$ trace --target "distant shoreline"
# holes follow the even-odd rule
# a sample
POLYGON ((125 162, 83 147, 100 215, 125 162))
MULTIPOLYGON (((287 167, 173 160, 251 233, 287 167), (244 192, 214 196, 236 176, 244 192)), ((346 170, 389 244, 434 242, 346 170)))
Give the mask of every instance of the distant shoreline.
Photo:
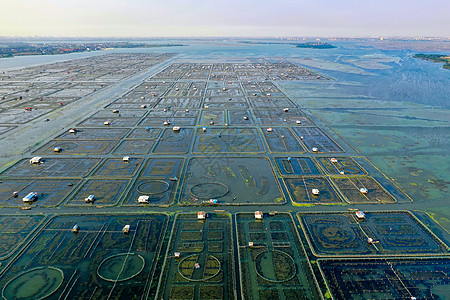
POLYGON ((322 42, 311 42, 299 43, 279 42, 268 42, 248 41, 238 41, 238 43, 251 44, 260 44, 264 45, 269 44, 267 45, 278 44, 282 45, 280 44, 292 45, 296 47, 297 48, 301 48, 320 49, 328 49, 337 48, 337 47, 328 43, 322 42))
POLYGON ((0 45, 0 58, 6 58, 18 56, 41 55, 50 55, 67 54, 72 53, 105 50, 119 48, 148 48, 171 47, 180 47, 186 45, 180 44, 151 44, 139 43, 117 42, 109 42, 105 43, 13 43, 0 45))
POLYGON ((441 63, 444 63, 443 68, 446 69, 450 69, 450 55, 446 55, 430 54, 416 54, 415 53, 414 58, 419 58, 425 60, 441 63))

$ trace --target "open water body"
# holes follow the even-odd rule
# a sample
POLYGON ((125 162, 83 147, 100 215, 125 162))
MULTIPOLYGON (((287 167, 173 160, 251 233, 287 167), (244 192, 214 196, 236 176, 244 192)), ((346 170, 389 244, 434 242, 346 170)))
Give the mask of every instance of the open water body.
MULTIPOLYGON (((386 69, 369 69, 359 68, 363 72, 369 73, 373 75, 363 75, 348 73, 345 68, 341 71, 319 68, 321 72, 336 79, 340 82, 352 83, 353 87, 346 89, 349 95, 357 94, 362 96, 375 97, 379 100, 405 102, 444 107, 448 108, 450 104, 450 75, 448 71, 442 68, 442 64, 433 63, 413 58, 415 52, 409 49, 397 50, 382 50, 352 42, 330 42, 338 48, 330 49, 305 49, 283 44, 245 44, 232 41, 191 41, 164 40, 159 43, 183 43, 185 47, 166 47, 131 49, 118 49, 103 51, 41 56, 28 56, 0 59, 0 69, 23 67, 60 61, 100 55, 107 53, 128 53, 132 52, 147 53, 163 52, 178 53, 182 58, 201 60, 212 60, 232 57, 241 58, 263 58, 270 57, 296 59, 318 59, 357 68, 345 60, 360 59, 367 59, 367 55, 377 55, 395 58, 395 62, 382 63, 386 69)), ((353 72, 359 72, 355 68, 353 72)))

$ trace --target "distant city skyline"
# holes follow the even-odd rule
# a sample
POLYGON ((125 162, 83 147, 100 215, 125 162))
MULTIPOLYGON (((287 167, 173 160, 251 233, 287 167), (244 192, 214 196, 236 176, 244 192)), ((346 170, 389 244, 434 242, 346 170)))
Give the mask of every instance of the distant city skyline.
POLYGON ((228 37, 251 36, 255 37, 282 36, 330 36, 345 37, 382 36, 429 36, 450 37, 450 19, 447 14, 450 9, 450 1, 440 0, 427 1, 417 0, 379 0, 375 1, 355 0, 281 0, 277 1, 259 0, 244 1, 168 0, 163 1, 141 0, 122 1, 118 0, 97 0, 93 1, 81 0, 20 0, 16 1, 3 1, 0 22, 0 36, 111 37, 228 37))

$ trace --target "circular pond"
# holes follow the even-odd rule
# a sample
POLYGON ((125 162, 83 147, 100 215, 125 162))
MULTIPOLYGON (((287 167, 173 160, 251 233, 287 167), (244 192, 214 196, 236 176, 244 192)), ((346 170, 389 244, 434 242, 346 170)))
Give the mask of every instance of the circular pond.
POLYGON ((355 239, 355 235, 353 231, 349 230, 341 229, 343 228, 327 225, 321 225, 323 226, 319 226, 318 231, 320 238, 321 239, 325 241, 329 244, 336 244, 340 245, 343 244, 347 244, 354 240, 355 239))
POLYGON ((112 256, 104 260, 99 266, 97 270, 97 275, 104 280, 114 282, 119 282, 128 280, 136 276, 141 273, 145 265, 145 261, 143 257, 139 255, 132 253, 123 253, 116 255, 112 256))
POLYGON ((2 295, 4 299, 42 299, 46 298, 55 292, 61 285, 64 279, 64 275, 61 269, 50 267, 40 267, 28 270, 18 275, 9 281, 4 287, 2 291, 2 295))
POLYGON ((265 251, 261 253, 256 257, 255 262, 256 271, 259 276, 271 282, 284 282, 292 279, 296 274, 296 265, 293 258, 288 254, 282 251, 276 250, 271 251, 265 251))
POLYGON ((181 276, 185 279, 191 281, 206 281, 216 276, 220 272, 221 268, 221 264, 219 260, 215 256, 209 255, 203 256, 198 254, 194 254, 186 257, 179 263, 178 267, 178 271, 181 276))
POLYGON ((142 194, 151 195, 161 194, 169 190, 170 186, 166 181, 160 180, 148 180, 140 183, 137 187, 137 191, 142 194))
POLYGON ((134 140, 128 142, 129 147, 130 146, 139 147, 144 147, 148 145, 148 141, 144 140, 144 141, 137 140, 139 141, 132 141, 134 140))
POLYGON ((129 168, 129 163, 124 162, 121 160, 119 161, 114 161, 110 163, 106 166, 106 170, 120 170, 129 168))
POLYGON ((174 144, 182 143, 186 143, 186 136, 181 134, 177 134, 169 136, 165 138, 164 137, 164 141, 174 144))
POLYGON ((190 191, 192 196, 201 199, 213 199, 220 198, 224 196, 228 193, 229 189, 227 185, 217 182, 212 182, 208 183, 201 183, 196 185, 192 187, 190 191))

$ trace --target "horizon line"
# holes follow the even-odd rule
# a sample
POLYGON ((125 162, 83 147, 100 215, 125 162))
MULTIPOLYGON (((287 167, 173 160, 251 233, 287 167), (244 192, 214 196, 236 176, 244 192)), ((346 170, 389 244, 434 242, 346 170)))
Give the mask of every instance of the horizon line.
POLYGON ((32 35, 22 35, 4 36, 0 35, 0 39, 21 39, 25 38, 34 39, 44 38, 53 39, 215 39, 219 38, 224 39, 224 38, 231 39, 250 39, 248 38, 257 39, 313 39, 311 38, 320 39, 379 39, 381 38, 386 39, 419 39, 417 40, 426 39, 446 39, 450 40, 450 36, 405 36, 397 35, 391 36, 381 35, 359 36, 315 36, 313 35, 309 36, 305 35, 293 36, 54 36, 52 35, 48 36, 44 35, 40 36, 32 35))

